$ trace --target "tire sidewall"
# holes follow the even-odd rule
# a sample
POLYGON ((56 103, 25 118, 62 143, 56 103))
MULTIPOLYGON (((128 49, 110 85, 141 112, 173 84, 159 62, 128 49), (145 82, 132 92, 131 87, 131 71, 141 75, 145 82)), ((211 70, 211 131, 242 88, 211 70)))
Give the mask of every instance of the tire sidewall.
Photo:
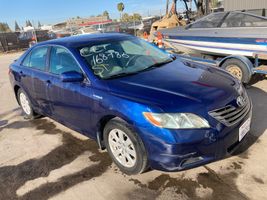
POLYGON ((27 119, 33 119, 34 117, 34 111, 33 111, 31 103, 29 98, 25 91, 23 89, 19 89, 17 95, 18 100, 24 115, 27 119), (27 114, 24 110, 21 105, 20 94, 23 93, 26 97, 29 103, 30 109, 30 111, 31 109, 30 114, 27 114))
POLYGON ((145 169, 147 165, 147 155, 142 142, 140 138, 139 137, 127 123, 121 120, 112 120, 105 126, 104 131, 104 141, 108 152, 114 162, 118 167, 120 170, 126 174, 130 175, 142 173, 145 169), (133 144, 136 152, 136 162, 134 166, 130 168, 125 167, 121 164, 119 162, 114 156, 110 148, 108 140, 110 132, 114 129, 118 129, 122 131, 129 137, 133 144))

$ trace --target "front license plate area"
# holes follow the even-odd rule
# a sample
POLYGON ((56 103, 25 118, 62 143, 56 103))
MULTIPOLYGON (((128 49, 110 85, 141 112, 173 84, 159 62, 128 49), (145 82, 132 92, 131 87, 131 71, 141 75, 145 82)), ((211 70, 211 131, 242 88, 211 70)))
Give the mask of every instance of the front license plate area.
POLYGON ((248 119, 243 123, 239 129, 239 141, 241 141, 250 130, 251 122, 251 118, 248 119))

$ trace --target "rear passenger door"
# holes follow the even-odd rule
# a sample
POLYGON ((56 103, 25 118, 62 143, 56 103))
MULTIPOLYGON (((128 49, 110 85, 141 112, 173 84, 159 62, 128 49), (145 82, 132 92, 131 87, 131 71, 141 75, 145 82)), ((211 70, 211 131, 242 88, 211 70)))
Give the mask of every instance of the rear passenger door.
POLYGON ((69 72, 74 71, 83 74, 82 70, 72 54, 68 50, 64 48, 59 46, 51 47, 50 60, 50 66, 49 71, 52 77, 50 81, 49 88, 49 96, 50 104, 52 112, 52 116, 61 122, 81 132, 88 133, 88 129, 91 119, 91 108, 92 104, 91 100, 92 92, 91 88, 88 83, 89 83, 86 79, 82 82, 61 82, 60 75, 65 72, 69 72))
POLYGON ((30 52, 24 60, 22 64, 28 69, 24 71, 24 76, 28 76, 29 78, 28 83, 32 85, 30 87, 31 89, 30 94, 32 98, 32 101, 33 105, 38 112, 46 114, 50 114, 49 103, 48 104, 47 93, 47 81, 49 78, 49 74, 47 73, 48 61, 48 57, 49 47, 47 46, 43 46, 39 47, 37 46, 30 52))

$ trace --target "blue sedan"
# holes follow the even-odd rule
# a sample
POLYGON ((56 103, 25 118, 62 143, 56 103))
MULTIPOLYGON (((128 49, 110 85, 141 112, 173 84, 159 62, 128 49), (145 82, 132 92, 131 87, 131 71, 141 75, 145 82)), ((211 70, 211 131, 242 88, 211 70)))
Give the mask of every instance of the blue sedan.
POLYGON ((250 129, 252 108, 250 100, 241 83, 226 72, 216 68, 192 63, 184 60, 175 55, 171 55, 144 41, 131 35, 115 34, 96 34, 64 38, 40 43, 27 50, 20 58, 10 65, 9 75, 15 96, 27 119, 33 119, 39 116, 47 116, 97 141, 101 149, 106 149, 117 166, 126 174, 140 174, 150 167, 154 169, 166 171, 177 171, 192 168, 218 160, 230 155, 242 142, 250 129))

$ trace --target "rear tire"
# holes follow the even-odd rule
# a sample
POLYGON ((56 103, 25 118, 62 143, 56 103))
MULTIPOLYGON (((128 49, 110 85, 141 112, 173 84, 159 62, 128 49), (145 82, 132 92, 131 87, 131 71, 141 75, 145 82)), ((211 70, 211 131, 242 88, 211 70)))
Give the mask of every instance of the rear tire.
POLYGON ((139 174, 147 170, 148 164, 147 154, 144 147, 143 143, 140 138, 135 131, 131 128, 129 124, 122 120, 117 118, 115 118, 108 122, 104 129, 104 141, 108 152, 114 162, 123 173, 130 175, 139 174))
POLYGON ((250 72, 247 66, 240 60, 233 58, 234 59, 229 59, 224 62, 221 67, 227 71, 242 82, 243 83, 249 83, 251 78, 250 72))
POLYGON ((17 93, 17 97, 19 104, 21 107, 24 115, 26 119, 34 119, 40 116, 36 113, 35 113, 33 109, 30 101, 29 98, 24 90, 20 88, 17 93))

